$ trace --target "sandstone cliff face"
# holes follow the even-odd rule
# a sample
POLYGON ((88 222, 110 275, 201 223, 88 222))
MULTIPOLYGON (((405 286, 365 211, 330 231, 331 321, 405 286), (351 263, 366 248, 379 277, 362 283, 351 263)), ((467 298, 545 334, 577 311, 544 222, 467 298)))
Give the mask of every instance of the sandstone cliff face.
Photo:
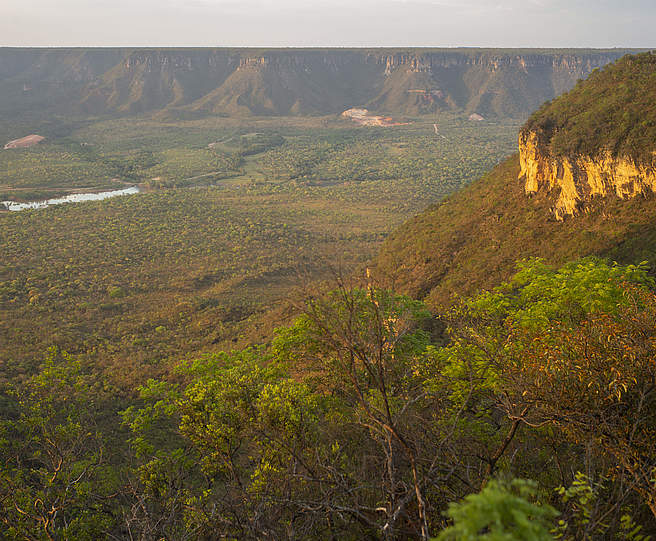
POLYGON ((656 153, 651 165, 640 164, 627 157, 614 157, 608 150, 596 156, 554 156, 540 143, 537 133, 530 131, 522 131, 519 136, 520 171, 519 178, 524 184, 525 193, 532 194, 542 191, 553 192, 556 199, 552 211, 557 219, 562 220, 567 216, 586 210, 593 198, 614 195, 623 199, 656 191, 656 153))

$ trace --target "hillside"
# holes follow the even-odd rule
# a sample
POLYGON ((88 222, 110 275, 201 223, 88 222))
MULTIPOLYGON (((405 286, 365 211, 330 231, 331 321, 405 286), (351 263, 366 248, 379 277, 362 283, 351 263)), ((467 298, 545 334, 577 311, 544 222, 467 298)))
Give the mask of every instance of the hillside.
POLYGON ((481 288, 489 288, 510 276, 518 258, 541 257, 554 264, 589 255, 597 255, 621 262, 647 261, 656 266, 656 206, 654 202, 652 165, 638 167, 640 156, 649 156, 656 147, 656 138, 644 139, 650 132, 652 109, 643 105, 654 102, 656 67, 653 55, 640 55, 623 60, 595 74, 570 93, 545 106, 528 121, 520 133, 519 154, 509 158, 481 179, 406 223, 387 240, 378 258, 378 271, 400 290, 428 300, 434 306, 447 304, 453 293, 469 294, 481 288), (642 123, 627 125, 620 132, 615 116, 630 115, 642 109, 642 123))
POLYGON ((656 57, 651 52, 635 56, 629 56, 593 75, 565 96, 543 106, 520 131, 519 141, 521 174, 527 193, 534 193, 543 188, 559 194, 552 212, 559 219, 586 209, 593 198, 613 193, 621 198, 652 193, 656 188, 655 160, 656 122, 656 110, 654 106, 656 75, 656 57))
POLYGON ((512 117, 526 116, 543 102, 571 89, 578 79, 626 54, 629 50, 504 50, 482 49, 205 49, 25 49, 0 48, 0 113, 7 115, 28 111, 87 114, 132 114, 163 111, 177 116, 236 115, 282 115, 335 114, 354 106, 364 106, 376 111, 412 115, 447 110, 477 112, 485 116, 512 117))
POLYGON ((656 106, 654 101, 656 84, 656 54, 650 52, 626 56, 600 70, 595 70, 586 81, 579 82, 573 90, 553 101, 546 103, 534 113, 524 127, 521 133, 537 133, 541 145, 547 146, 553 155, 563 157, 579 155, 598 156, 608 151, 614 157, 626 157, 640 163, 651 164, 656 138, 656 106))

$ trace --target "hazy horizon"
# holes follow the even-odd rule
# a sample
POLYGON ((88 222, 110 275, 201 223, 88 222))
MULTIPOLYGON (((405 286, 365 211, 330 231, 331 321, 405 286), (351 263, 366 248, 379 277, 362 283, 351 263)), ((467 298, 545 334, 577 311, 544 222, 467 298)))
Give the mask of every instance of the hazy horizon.
POLYGON ((595 48, 653 48, 656 44, 653 28, 656 18, 656 5, 650 0, 578 0, 499 0, 492 2, 484 0, 361 0, 353 2, 342 0, 301 1, 297 0, 95 0, 61 0, 55 4, 46 0, 24 0, 20 3, 6 3, 0 6, 0 46, 12 47, 366 47, 595 48))

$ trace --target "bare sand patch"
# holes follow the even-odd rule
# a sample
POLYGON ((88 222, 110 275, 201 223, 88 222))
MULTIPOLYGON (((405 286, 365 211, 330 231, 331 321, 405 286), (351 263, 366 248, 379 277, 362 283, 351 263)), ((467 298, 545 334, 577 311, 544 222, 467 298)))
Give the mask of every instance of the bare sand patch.
POLYGON ((407 122, 396 122, 390 117, 372 115, 368 109, 362 108, 352 108, 343 112, 340 116, 347 118, 360 125, 367 126, 380 126, 384 127, 410 124, 407 122))
POLYGON ((44 137, 36 134, 32 134, 22 138, 10 141, 4 147, 4 149, 27 148, 38 144, 44 140, 44 137))

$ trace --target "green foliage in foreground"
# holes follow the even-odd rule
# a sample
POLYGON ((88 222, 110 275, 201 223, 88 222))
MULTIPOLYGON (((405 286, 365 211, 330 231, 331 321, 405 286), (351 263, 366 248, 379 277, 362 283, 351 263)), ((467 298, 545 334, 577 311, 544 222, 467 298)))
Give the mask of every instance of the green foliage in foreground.
POLYGON ((540 541, 552 541, 554 537, 550 534, 553 519, 557 516, 557 512, 553 507, 537 505, 531 502, 536 493, 535 484, 524 480, 517 479, 506 484, 493 480, 479 493, 467 496, 463 502, 450 505, 447 514, 454 524, 446 529, 437 537, 437 541, 523 541, 527 540, 540 541))
POLYGON ((656 300, 652 282, 642 266, 621 266, 585 259, 554 270, 539 261, 523 262, 513 279, 495 290, 465 300, 447 316, 447 330, 419 302, 376 287, 372 282, 353 289, 343 287, 310 301, 303 316, 281 330, 270 346, 210 355, 181 363, 171 380, 151 380, 140 389, 140 399, 121 411, 122 427, 129 431, 129 449, 114 445, 115 428, 101 416, 113 408, 100 403, 112 393, 80 362, 63 354, 50 358, 39 375, 2 393, 2 480, 0 520, 13 527, 10 537, 81 539, 108 536, 121 539, 403 539, 504 540, 535 539, 646 541, 656 530, 655 454, 656 300), (26 510, 54 509, 54 517, 26 510), (125 453, 130 459, 116 460, 116 452, 125 453))
POLYGON ((98 424, 109 412, 110 390, 82 363, 53 348, 38 374, 21 385, 12 386, 2 392, 3 411, 0 420, 0 454, 3 466, 0 472, 0 500, 4 509, 0 514, 0 521, 7 539, 100 539, 114 525, 113 500, 120 486, 119 471, 110 465, 106 456, 108 444, 98 424))
POLYGON ((521 326, 540 329, 554 321, 578 322, 588 315, 598 313, 616 314, 629 300, 620 284, 629 283, 652 287, 655 281, 649 275, 646 263, 624 266, 615 264, 611 265, 593 258, 587 258, 569 263, 556 270, 539 259, 526 260, 518 263, 518 270, 510 280, 491 291, 484 293, 465 303, 467 307, 484 317, 504 319, 521 326))

